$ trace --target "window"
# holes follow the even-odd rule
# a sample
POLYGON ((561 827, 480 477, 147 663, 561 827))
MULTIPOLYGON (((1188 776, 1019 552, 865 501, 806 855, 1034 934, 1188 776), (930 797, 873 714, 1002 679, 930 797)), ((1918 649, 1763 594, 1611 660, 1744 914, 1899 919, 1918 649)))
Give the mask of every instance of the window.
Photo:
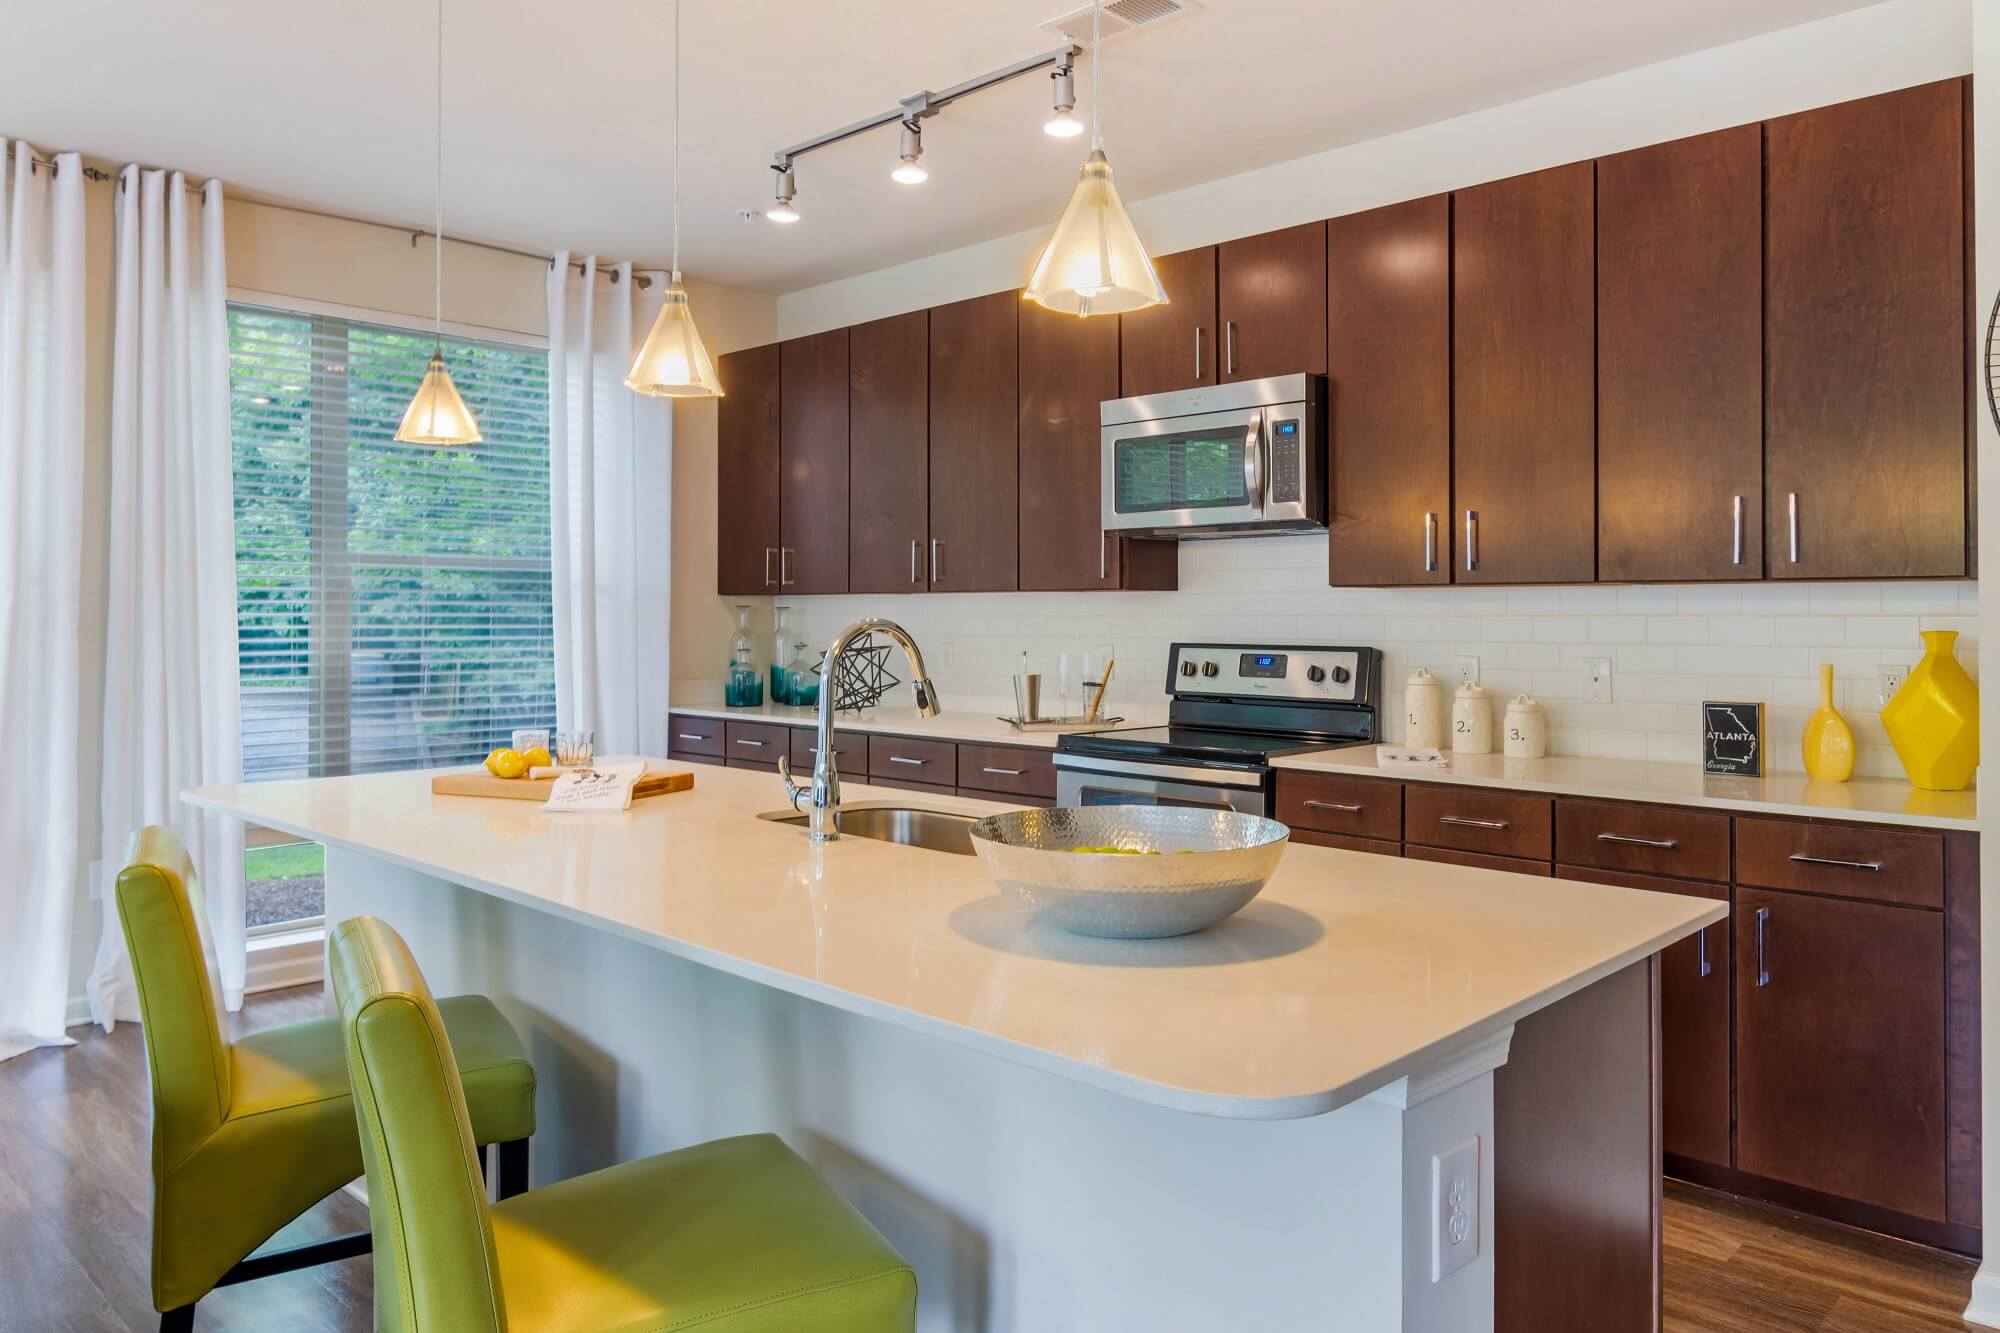
MULTIPOLYGON (((456 381, 480 423, 486 442, 459 450, 399 444, 392 438, 432 350, 430 333, 235 303, 230 309, 232 410, 244 765, 246 780, 347 774, 478 761, 520 726, 553 727, 555 714, 547 420, 547 355, 540 349, 448 337, 444 346, 456 381)), ((252 924, 259 924, 258 884, 313 879, 300 859, 266 855, 270 878, 251 881, 252 924)))

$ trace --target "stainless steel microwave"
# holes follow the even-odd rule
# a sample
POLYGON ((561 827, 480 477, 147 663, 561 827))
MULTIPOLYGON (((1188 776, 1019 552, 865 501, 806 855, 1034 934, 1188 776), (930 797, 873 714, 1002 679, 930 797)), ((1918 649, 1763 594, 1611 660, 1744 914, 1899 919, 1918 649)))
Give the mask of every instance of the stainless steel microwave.
POLYGON ((1328 434, 1327 382, 1325 376, 1301 374, 1107 401, 1102 404, 1101 522, 1104 530, 1165 537, 1225 536, 1322 530, 1326 525, 1328 434))

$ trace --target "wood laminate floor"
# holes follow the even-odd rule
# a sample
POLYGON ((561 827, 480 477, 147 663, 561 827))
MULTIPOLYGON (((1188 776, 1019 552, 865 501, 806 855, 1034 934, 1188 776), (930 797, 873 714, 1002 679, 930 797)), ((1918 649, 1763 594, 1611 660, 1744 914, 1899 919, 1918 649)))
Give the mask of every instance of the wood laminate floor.
MULTIPOLYGON (((32 1052, 0 1065, 0 1333, 140 1333, 158 1326, 149 1297, 147 1095, 143 1044, 137 1026, 126 1024, 112 1034, 76 1028, 77 1047, 32 1052)), ((1665 1333, 1959 1333, 1973 1269, 1966 1262, 1816 1223, 1669 1182, 1665 1202, 1665 1333)), ((366 1257, 221 1290, 200 1303, 198 1333, 365 1333, 372 1325, 370 1261, 366 1257)), ((241 1032, 322 1015, 321 990, 313 987, 251 997, 234 1026, 241 1032)), ((279 1242, 287 1244, 363 1228, 366 1211, 349 1196, 337 1193, 286 1230, 279 1242)))

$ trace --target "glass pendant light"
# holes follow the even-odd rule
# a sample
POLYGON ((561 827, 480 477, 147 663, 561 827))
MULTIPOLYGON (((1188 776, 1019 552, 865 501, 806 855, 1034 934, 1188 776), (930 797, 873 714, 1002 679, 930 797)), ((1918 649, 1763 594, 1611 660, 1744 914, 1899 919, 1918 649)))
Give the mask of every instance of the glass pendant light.
POLYGON ((657 397, 721 397, 723 392, 707 349, 696 326, 679 268, 680 102, 681 74, 680 2, 674 0, 674 112, 673 245, 671 280, 661 309, 625 380, 628 387, 639 394, 657 397))
POLYGON ((1168 298, 1116 190, 1103 145, 1100 122, 1102 98, 1099 2, 1092 5, 1092 151, 1080 170, 1077 186, 1034 270, 1024 297, 1052 310, 1084 316, 1131 311, 1167 302, 1168 298))
POLYGON ((481 443, 483 438, 473 415, 464 402, 451 377, 442 354, 441 338, 442 284, 442 134, 443 0, 436 0, 436 96, 434 202, 434 351, 422 380, 405 413, 394 438, 398 442, 437 446, 458 446, 481 443))

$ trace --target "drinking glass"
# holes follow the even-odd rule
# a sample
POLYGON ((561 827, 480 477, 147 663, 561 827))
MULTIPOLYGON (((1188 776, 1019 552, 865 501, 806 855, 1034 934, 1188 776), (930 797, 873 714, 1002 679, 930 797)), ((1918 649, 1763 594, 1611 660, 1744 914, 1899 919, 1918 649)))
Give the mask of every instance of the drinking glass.
POLYGON ((594 731, 589 729, 557 731, 555 758, 558 765, 569 767, 587 766, 592 763, 594 756, 594 731))

